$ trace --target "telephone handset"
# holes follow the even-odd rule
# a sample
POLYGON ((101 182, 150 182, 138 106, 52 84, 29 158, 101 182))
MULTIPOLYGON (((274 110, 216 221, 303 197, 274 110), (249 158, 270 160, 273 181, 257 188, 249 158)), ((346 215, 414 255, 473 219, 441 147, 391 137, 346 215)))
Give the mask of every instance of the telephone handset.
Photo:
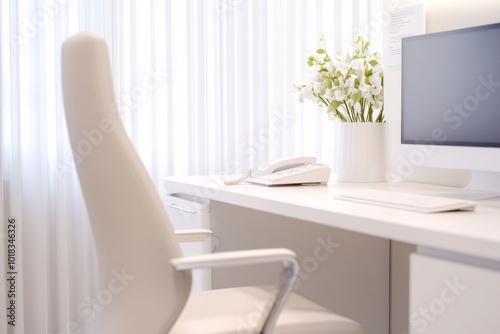
POLYGON ((330 175, 330 166, 316 163, 317 158, 309 156, 301 156, 299 157, 287 158, 265 163, 259 167, 257 173, 253 173, 250 169, 244 176, 236 180, 226 182, 226 184, 237 184, 244 181, 251 183, 265 185, 269 186, 284 185, 319 183, 327 183, 330 175))
POLYGON ((262 175, 279 172, 279 171, 305 165, 306 163, 315 164, 317 159, 315 157, 307 156, 301 156, 299 157, 287 158, 281 159, 266 163, 260 166, 258 170, 259 175, 262 175))

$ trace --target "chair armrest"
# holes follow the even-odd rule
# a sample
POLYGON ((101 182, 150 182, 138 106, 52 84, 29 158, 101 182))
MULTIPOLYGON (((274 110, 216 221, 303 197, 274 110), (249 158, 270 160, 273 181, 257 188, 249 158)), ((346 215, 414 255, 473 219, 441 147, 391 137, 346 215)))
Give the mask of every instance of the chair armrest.
POLYGON ((216 254, 206 254, 194 256, 175 258, 170 260, 173 266, 178 270, 184 270, 208 268, 216 268, 234 266, 239 266, 277 262, 297 262, 295 253, 291 250, 279 248, 267 249, 250 250, 223 252, 216 254))
POLYGON ((190 229, 188 230, 176 230, 175 233, 177 237, 178 242, 202 242, 206 241, 213 235, 214 235, 213 231, 206 229, 190 229))
POLYGON ((270 310, 262 325, 262 331, 259 333, 268 334, 272 333, 277 319, 283 308, 285 303, 293 289, 299 273, 299 265, 294 252, 288 249, 280 248, 268 249, 249 250, 225 252, 216 254, 207 254, 195 256, 175 258, 171 259, 171 264, 178 270, 186 270, 208 268, 216 268, 240 266, 280 262, 284 264, 284 269, 278 282, 277 290, 270 310))
POLYGON ((216 252, 218 248, 219 244, 219 240, 216 234, 213 233, 213 231, 206 229, 192 229, 188 230, 176 230, 175 232, 177 239, 178 243, 193 242, 205 242, 212 238, 213 241, 212 252, 216 252))

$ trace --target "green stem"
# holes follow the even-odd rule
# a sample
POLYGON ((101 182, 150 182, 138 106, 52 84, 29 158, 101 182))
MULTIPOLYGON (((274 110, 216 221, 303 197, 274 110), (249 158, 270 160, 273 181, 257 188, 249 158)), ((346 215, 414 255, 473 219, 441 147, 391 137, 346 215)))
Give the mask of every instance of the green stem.
POLYGON ((343 104, 343 106, 346 111, 346 113, 348 117, 349 122, 356 122, 357 120, 357 118, 354 111, 348 106, 346 101, 344 99, 343 104))
POLYGON ((314 94, 324 105, 324 106, 328 108, 329 107, 329 103, 325 100, 324 99, 322 96, 317 96, 319 95, 314 94))
POLYGON ((336 108, 335 113, 336 117, 337 117, 343 122, 347 122, 347 118, 346 120, 344 113, 343 115, 340 111, 339 112, 336 108))
POLYGON ((372 106, 369 106, 368 111, 368 122, 373 122, 373 111, 374 111, 372 106))
POLYGON ((360 104, 360 108, 361 120, 362 122, 366 122, 367 120, 367 118, 365 118, 365 100, 363 99, 361 99, 360 104))
POLYGON ((384 110, 383 106, 379 113, 376 119, 376 122, 383 123, 381 122, 385 122, 383 111, 384 111, 384 110))

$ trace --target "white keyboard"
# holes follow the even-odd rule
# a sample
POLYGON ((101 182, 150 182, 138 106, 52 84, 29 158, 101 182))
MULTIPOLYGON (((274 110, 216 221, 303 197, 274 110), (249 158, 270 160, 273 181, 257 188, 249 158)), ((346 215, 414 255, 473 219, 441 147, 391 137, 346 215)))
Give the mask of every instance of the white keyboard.
POLYGON ((467 211, 474 211, 476 202, 459 199, 441 197, 400 192, 369 189, 357 189, 355 190, 346 190, 335 196, 336 198, 370 204, 420 212, 429 213, 452 211, 460 210, 467 211))

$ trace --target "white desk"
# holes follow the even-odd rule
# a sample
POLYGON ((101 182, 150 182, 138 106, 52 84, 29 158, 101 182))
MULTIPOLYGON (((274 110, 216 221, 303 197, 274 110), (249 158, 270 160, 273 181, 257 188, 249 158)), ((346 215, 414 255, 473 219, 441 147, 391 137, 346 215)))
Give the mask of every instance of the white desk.
POLYGON ((178 177, 165 179, 165 187, 170 192, 187 193, 214 200, 276 214, 305 220, 316 223, 380 237, 482 258, 500 261, 500 200, 488 200, 478 206, 474 212, 457 212, 433 214, 424 214, 342 201, 333 199, 333 195, 349 188, 366 186, 387 189, 393 188, 400 191, 441 191, 447 188, 420 185, 400 184, 389 185, 380 183, 367 185, 355 184, 332 184, 324 186, 278 187, 271 188, 245 184, 233 186, 225 186, 220 177, 178 177))
MULTIPOLYGON (((500 268, 500 199, 480 201, 474 212, 456 212, 433 214, 424 214, 338 200, 332 198, 334 194, 340 193, 344 189, 367 187, 415 192, 438 192, 448 189, 441 187, 400 183, 394 184, 331 184, 323 186, 275 187, 271 188, 245 184, 233 186, 225 186, 222 177, 194 176, 169 178, 165 179, 164 185, 169 193, 185 193, 228 204, 301 220, 381 238, 422 246, 425 254, 429 248, 434 255, 441 257, 441 252, 449 253, 453 263, 471 263, 475 265, 484 261, 488 267, 500 268)), ((410 333, 419 333, 424 327, 418 316, 413 313, 416 326, 410 333)), ((434 319, 427 319, 427 325, 434 324, 434 319)), ((418 281, 420 273, 412 273, 418 281)), ((426 333, 434 333, 425 326, 426 333)), ((421 288, 412 286, 414 292, 421 288)), ((500 304, 500 297, 495 301, 500 304)))

